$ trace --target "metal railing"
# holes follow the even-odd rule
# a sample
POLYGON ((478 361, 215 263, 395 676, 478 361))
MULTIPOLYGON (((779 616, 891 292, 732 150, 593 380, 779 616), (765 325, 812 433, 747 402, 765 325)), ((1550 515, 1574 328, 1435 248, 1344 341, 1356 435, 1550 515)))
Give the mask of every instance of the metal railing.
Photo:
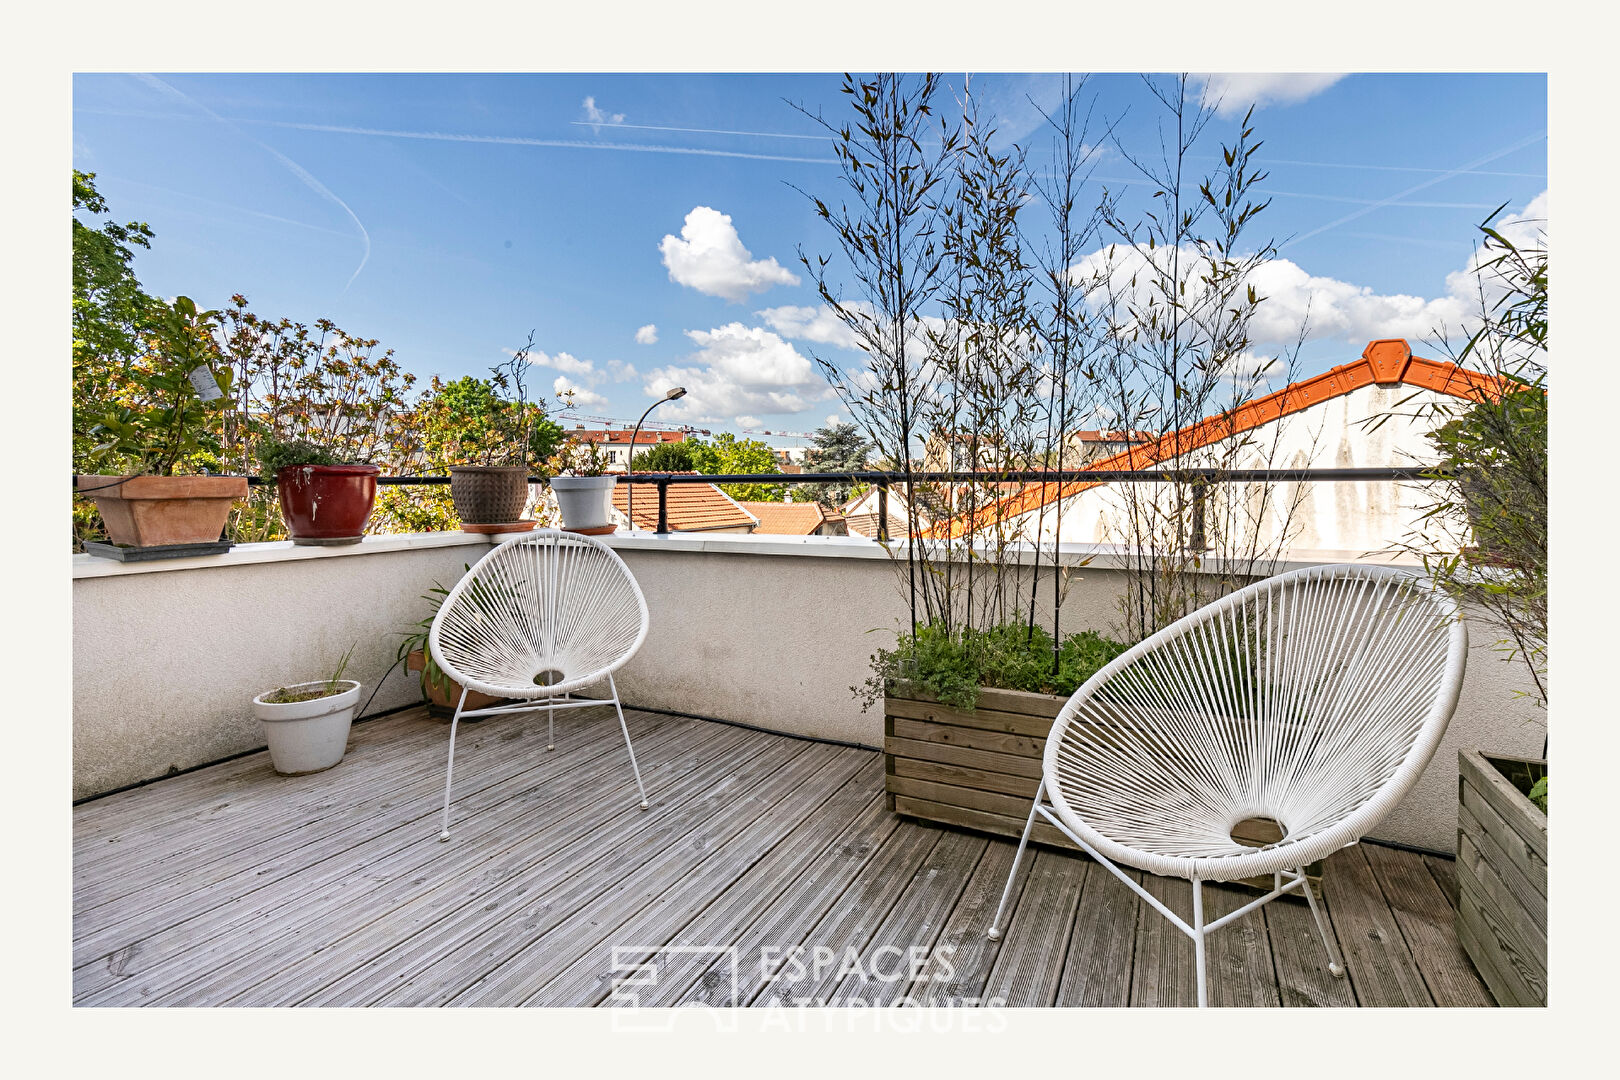
MULTIPOLYGON (((1071 469, 1061 470, 945 471, 884 471, 724 474, 631 472, 614 476, 619 484, 653 484, 657 490, 657 534, 668 534, 667 493, 671 484, 741 484, 788 485, 869 484, 878 490, 877 541, 889 543, 888 494, 893 487, 911 484, 952 483, 964 484, 1039 483, 1178 483, 1199 485, 1199 506, 1211 487, 1226 484, 1296 482, 1405 482, 1440 479, 1446 475, 1442 470, 1420 467, 1348 467, 1338 468, 1231 469, 1199 468, 1124 470, 1071 469)), ((379 486, 430 486, 450 484, 451 476, 407 476, 378 476, 379 486)), ((274 482, 257 475, 244 477, 251 486, 274 482)), ((529 476, 529 483, 546 483, 547 477, 529 476)))

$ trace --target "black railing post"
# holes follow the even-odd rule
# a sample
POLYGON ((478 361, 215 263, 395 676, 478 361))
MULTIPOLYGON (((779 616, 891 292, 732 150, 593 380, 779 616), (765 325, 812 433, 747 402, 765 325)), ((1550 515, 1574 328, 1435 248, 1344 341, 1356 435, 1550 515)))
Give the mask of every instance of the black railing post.
POLYGON ((658 509, 656 532, 660 534, 667 534, 669 530, 667 516, 667 501, 668 483, 667 479, 660 479, 657 483, 658 509))
POLYGON ((890 539, 888 529, 888 480, 880 480, 878 484, 877 539, 878 543, 888 543, 890 539))
POLYGON ((1206 532, 1206 502, 1210 486, 1215 480, 1200 478, 1193 481, 1191 534, 1189 541, 1189 549, 1195 553, 1201 553, 1208 547, 1206 532))

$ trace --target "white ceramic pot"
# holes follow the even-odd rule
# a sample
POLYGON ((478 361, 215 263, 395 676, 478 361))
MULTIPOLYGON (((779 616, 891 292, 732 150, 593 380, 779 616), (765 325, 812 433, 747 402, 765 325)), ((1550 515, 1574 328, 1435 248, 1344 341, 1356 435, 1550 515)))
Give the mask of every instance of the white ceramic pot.
POLYGON ((592 477, 552 477, 550 484, 558 503, 564 529, 581 530, 600 528, 612 524, 612 493, 617 481, 614 475, 592 477))
MULTIPOLYGON (((253 700, 254 714, 263 724, 273 767, 278 773, 295 775, 320 771, 336 766, 343 757, 361 685, 353 680, 338 680, 345 689, 337 694, 293 703, 270 703, 264 699, 277 691, 268 691, 253 700)), ((324 687, 327 683, 323 680, 278 689, 302 690, 324 687)))

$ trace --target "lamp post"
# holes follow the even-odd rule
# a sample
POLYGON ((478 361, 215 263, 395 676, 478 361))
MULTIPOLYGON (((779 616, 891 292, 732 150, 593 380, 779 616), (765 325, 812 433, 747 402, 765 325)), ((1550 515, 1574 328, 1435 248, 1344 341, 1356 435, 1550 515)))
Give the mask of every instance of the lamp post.
MULTIPOLYGON (((634 454, 640 428, 647 417, 654 409, 663 403, 681 398, 687 393, 686 388, 677 386, 666 391, 665 395, 648 406, 636 423, 628 451, 627 475, 634 471, 634 454)), ((630 483, 627 492, 627 518, 630 529, 634 532, 633 504, 634 484, 630 483)))

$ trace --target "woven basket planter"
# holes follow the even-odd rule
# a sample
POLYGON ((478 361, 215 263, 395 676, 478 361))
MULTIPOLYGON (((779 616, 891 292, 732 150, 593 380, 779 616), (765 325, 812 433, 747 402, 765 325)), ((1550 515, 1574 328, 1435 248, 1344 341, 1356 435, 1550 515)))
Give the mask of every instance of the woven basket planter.
POLYGON ((464 524, 486 525, 508 523, 521 519, 528 495, 527 466, 458 466, 451 468, 453 501, 457 515, 464 524))

